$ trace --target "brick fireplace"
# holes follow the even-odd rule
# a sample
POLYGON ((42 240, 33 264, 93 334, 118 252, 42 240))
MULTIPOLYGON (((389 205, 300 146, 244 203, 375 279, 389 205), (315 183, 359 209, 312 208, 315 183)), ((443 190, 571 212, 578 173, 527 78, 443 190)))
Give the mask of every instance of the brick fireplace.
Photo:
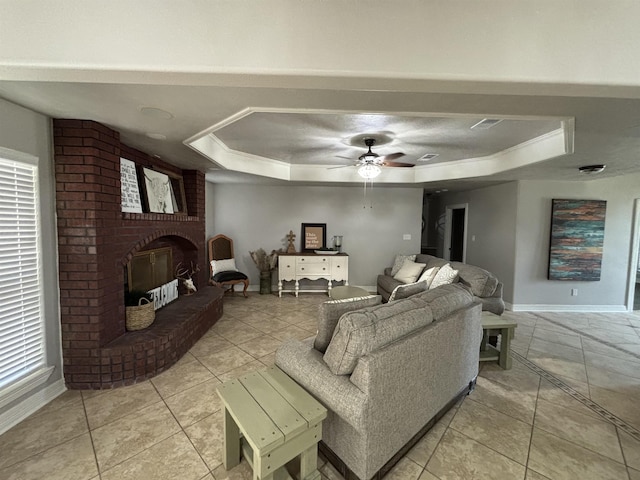
POLYGON ((204 174, 198 171, 182 170, 121 143, 119 133, 93 121, 57 119, 53 123, 54 134, 62 338, 65 380, 70 389, 100 389, 132 384, 156 375, 174 363, 215 323, 222 313, 222 294, 215 288, 206 286, 207 261, 205 243, 204 174), (154 324, 146 330, 127 332, 125 326, 124 283, 126 266, 137 251, 166 246, 172 247, 174 263, 192 261, 200 267, 200 273, 193 277, 200 291, 192 297, 182 297, 158 312, 154 324), (120 190, 120 156, 148 168, 158 168, 183 176, 187 209, 187 214, 122 213, 120 190))

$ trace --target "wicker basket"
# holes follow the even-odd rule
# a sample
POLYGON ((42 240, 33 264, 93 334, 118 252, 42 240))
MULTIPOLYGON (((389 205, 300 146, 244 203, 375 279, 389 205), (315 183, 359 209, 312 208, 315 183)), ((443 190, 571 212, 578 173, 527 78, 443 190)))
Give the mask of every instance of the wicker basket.
POLYGON ((141 297, 138 302, 138 306, 134 306, 126 307, 126 329, 129 331, 140 330, 148 327, 155 321, 155 312, 154 305, 151 301, 144 297, 141 297), (146 304, 142 302, 146 300, 146 304))

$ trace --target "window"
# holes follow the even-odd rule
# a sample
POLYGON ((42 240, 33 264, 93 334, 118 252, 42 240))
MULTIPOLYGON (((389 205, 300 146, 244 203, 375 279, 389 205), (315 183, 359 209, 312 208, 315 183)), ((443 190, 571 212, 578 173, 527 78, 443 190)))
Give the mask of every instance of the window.
POLYGON ((40 230, 38 202, 37 166, 20 161, 8 160, 0 156, 0 397, 11 396, 12 391, 22 388, 44 372, 45 366, 45 352, 40 265, 40 230))

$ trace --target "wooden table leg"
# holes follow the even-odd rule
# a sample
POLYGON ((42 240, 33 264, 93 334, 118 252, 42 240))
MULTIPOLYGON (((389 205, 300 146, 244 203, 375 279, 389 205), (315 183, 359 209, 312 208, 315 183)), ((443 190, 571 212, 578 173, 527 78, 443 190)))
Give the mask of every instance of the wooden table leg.
POLYGON ((489 332, 487 329, 483 329, 483 335, 480 348, 480 351, 486 351, 487 349, 488 342, 489 338, 489 332))
POLYGON ((317 444, 314 444, 313 446, 304 451, 300 455, 300 480, 315 480, 320 478, 320 474, 317 468, 317 444))
POLYGON ((501 343, 499 357, 499 363, 500 367, 507 370, 512 368, 512 361, 510 353, 511 333, 509 328, 501 329, 501 343))
POLYGON ((241 459, 240 444, 240 432, 238 427, 234 420, 225 407, 224 410, 224 466, 227 471, 233 468, 239 464, 241 459))

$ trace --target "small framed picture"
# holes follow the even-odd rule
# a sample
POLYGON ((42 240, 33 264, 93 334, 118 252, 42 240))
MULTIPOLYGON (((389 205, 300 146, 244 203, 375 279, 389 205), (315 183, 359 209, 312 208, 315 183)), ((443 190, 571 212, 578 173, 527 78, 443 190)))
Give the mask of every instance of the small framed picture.
POLYGON ((326 247, 326 224, 314 223, 303 223, 301 233, 301 248, 302 252, 313 252, 311 251, 322 249, 326 247))
POLYGON ((144 183, 145 189, 146 199, 149 211, 153 213, 163 213, 174 214, 173 206, 172 189, 169 177, 166 174, 145 168, 143 168, 144 183))

